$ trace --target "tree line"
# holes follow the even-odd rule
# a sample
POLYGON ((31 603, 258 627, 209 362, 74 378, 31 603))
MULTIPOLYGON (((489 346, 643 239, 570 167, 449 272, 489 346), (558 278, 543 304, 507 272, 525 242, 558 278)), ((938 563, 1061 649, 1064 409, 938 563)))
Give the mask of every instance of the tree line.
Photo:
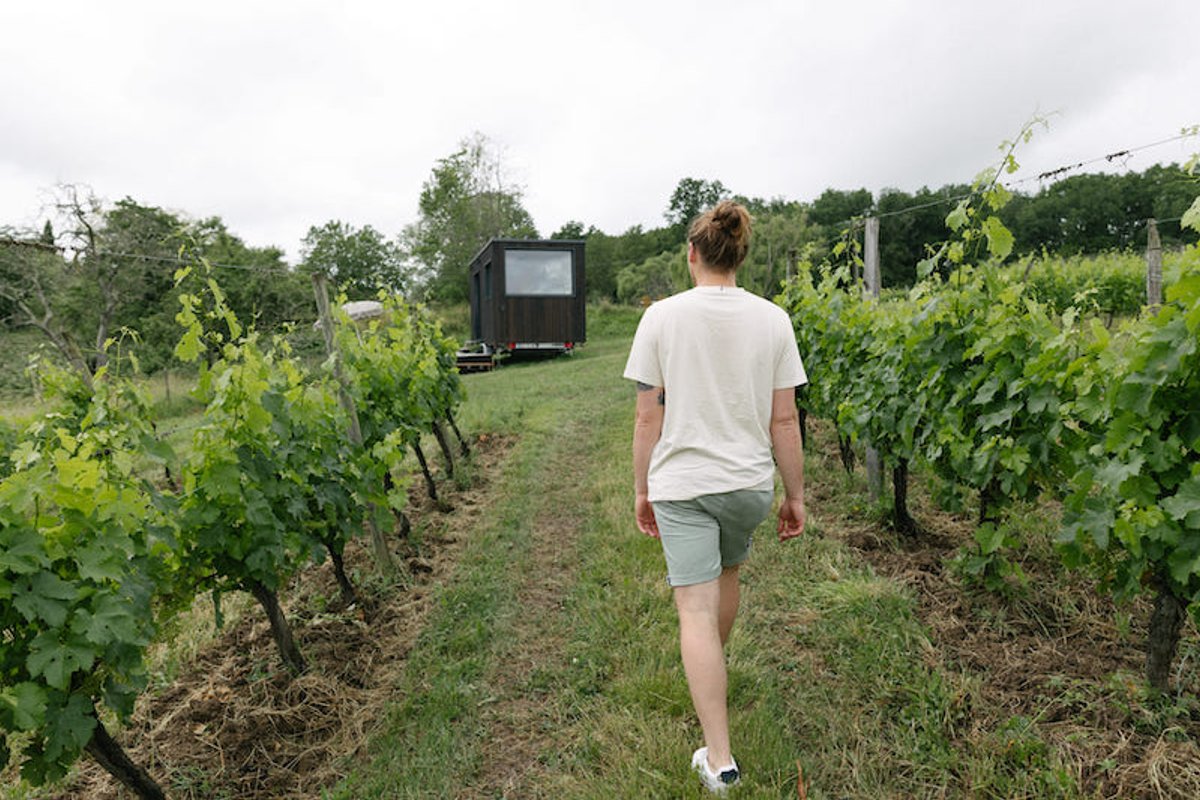
MULTIPOLYGON (((63 361, 88 376, 104 365, 104 342, 125 328, 138 331, 136 351, 149 372, 169 364, 178 296, 172 277, 183 251, 220 267, 230 307, 261 329, 275 331, 288 323, 312 321, 310 271, 324 271, 350 299, 372 298, 380 289, 422 299, 453 303, 467 299, 467 266, 490 237, 535 238, 540 234, 523 203, 523 188, 507 177, 502 155, 487 137, 476 133, 435 163, 420 192, 417 219, 391 238, 373 227, 335 220, 312 226, 303 240, 299 263, 289 264, 281 248, 248 246, 218 216, 198 219, 129 198, 105 204, 84 186, 60 186, 42 228, 33 232, 0 225, 0 329, 37 328, 63 361)), ((948 210, 970 187, 953 184, 914 191, 829 188, 812 201, 750 197, 733 192, 720 181, 684 177, 667 200, 660 227, 635 226, 614 234, 573 219, 548 236, 587 241, 587 293, 592 301, 634 302, 687 288, 685 244, 687 224, 699 211, 728 196, 742 201, 755 217, 755 244, 739 276, 748 289, 772 295, 795 260, 822 261, 860 217, 884 216, 880 244, 883 285, 911 286, 928 243, 941 237, 948 210)), ((1139 173, 1074 175, 1029 193, 1016 192, 999 216, 1015 237, 1017 254, 1047 250, 1068 256, 1142 247, 1145 218, 1158 218, 1165 247, 1178 246, 1197 238, 1177 223, 1194 195, 1193 178, 1178 167, 1155 165, 1139 173)))
MULTIPOLYGON (((928 256, 927 243, 943 239, 947 214, 972 188, 965 184, 948 184, 934 190, 924 186, 914 192, 888 188, 875 195, 867 189, 828 189, 810 202, 750 197, 730 193, 720 181, 702 181, 682 179, 664 215, 666 226, 647 230, 637 226, 616 237, 572 223, 560 232, 578 234, 587 240, 589 294, 629 302, 640 296, 658 296, 686 288, 687 274, 683 258, 686 228, 680 221, 679 209, 698 210, 728 196, 745 203, 755 219, 755 235, 751 253, 739 276, 748 287, 769 294, 775 292, 789 257, 816 262, 823 260, 857 218, 882 216, 880 244, 881 281, 885 287, 909 287, 917 280, 917 265, 928 256)), ((1016 255, 1046 252, 1069 256, 1145 248, 1145 219, 1157 218, 1164 247, 1177 248, 1197 240, 1196 234, 1180 227, 1179 219, 1196 197, 1196 179, 1177 165, 1154 165, 1143 171, 1124 174, 1081 174, 1065 178, 1031 192, 1016 191, 998 216, 1014 236, 1016 255)))

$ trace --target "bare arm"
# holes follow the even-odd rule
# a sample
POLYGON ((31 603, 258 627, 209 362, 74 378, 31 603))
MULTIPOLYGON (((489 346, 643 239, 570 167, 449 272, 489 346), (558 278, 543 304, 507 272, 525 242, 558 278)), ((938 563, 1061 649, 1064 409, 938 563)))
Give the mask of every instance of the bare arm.
POLYGON ((638 382, 637 387, 636 413, 633 440, 633 459, 635 491, 635 516, 639 530, 654 537, 658 536, 657 524, 648 499, 648 473, 651 454, 661 435, 665 404, 665 389, 638 382))
POLYGON ((802 534, 805 524, 803 450, 797 410, 795 404, 795 388, 775 390, 773 394, 770 433, 775 460, 784 485, 785 496, 780 506, 778 532, 782 541, 802 534))

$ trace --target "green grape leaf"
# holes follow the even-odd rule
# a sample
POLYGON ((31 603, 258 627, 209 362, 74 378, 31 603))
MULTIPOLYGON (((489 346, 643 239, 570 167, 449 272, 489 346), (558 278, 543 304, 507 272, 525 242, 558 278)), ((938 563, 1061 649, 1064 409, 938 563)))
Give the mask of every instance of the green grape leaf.
POLYGON ((1127 460, 1112 459, 1096 470, 1096 478, 1097 482, 1114 490, 1119 491, 1120 486, 1129 478, 1139 475, 1146 459, 1138 452, 1127 460))
POLYGON ((35 677, 42 676, 50 687, 64 691, 68 690, 71 677, 76 671, 91 669, 95 656, 93 650, 79 642, 77 638, 71 636, 71 641, 65 643, 58 640, 55 631, 44 631, 36 637, 30 645, 30 653, 26 661, 26 666, 31 676, 35 677))
POLYGON ((56 465, 59 471, 59 479, 65 485, 78 490, 91 491, 96 489, 100 480, 100 465, 97 461, 80 457, 59 460, 56 465))
POLYGON ((90 542, 73 553, 81 577, 99 583, 109 580, 119 582, 125 577, 128 554, 121 549, 110 546, 114 537, 110 536, 90 542))
POLYGON ((35 729, 41 722, 45 714, 47 700, 45 690, 36 684, 29 682, 23 682, 0 689, 0 728, 11 730, 27 731, 35 729))
POLYGON ((957 231, 967 225, 969 221, 968 206, 969 208, 969 199, 962 199, 956 206, 947 216, 944 223, 953 231, 957 231))
POLYGON ((987 196, 987 201, 990 207, 994 210, 999 210, 1009 203, 1012 198, 1012 193, 1004 186, 998 183, 987 196))
POLYGON ((241 492, 241 479, 242 475, 237 464, 221 461, 209 464, 206 478, 208 484, 213 488, 209 489, 215 497, 235 497, 241 492))
POLYGON ((1078 519, 1078 525, 1082 530, 1090 535, 1096 547, 1103 551, 1108 548, 1110 535, 1115 521, 1115 512, 1111 506, 1098 497, 1089 497, 1085 500, 1083 509, 1078 519))
POLYGON ((980 415, 977 420, 978 429, 985 432, 1005 425, 1013 419, 1013 414, 1016 409, 1010 405, 1006 405, 998 410, 987 414, 980 415))
POLYGON ((76 588, 51 572, 41 571, 31 576, 25 577, 13 584, 13 605, 30 623, 40 619, 55 628, 62 626, 66 619, 72 601, 76 598, 76 588))
POLYGON ((63 762, 71 761, 88 743, 98 722, 90 698, 76 694, 70 696, 66 704, 60 707, 48 707, 46 713, 46 757, 52 761, 63 762))
POLYGON ((1174 519, 1184 522, 1189 528, 1200 529, 1200 477, 1193 476, 1180 484, 1176 494, 1163 500, 1161 504, 1162 509, 1174 519))
POLYGON ((197 360, 205 348, 201 340, 202 329, 197 326, 186 328, 184 333, 175 347, 174 356, 185 363, 191 363, 197 360))
POLYGON ((983 231, 987 240, 989 253, 998 260, 1003 261, 1011 254, 1014 243, 1013 235, 997 216, 988 216, 983 223, 983 231))
POLYGON ((42 544, 42 536, 35 529, 23 527, 12 527, 0 530, 0 567, 18 575, 31 574, 49 566, 50 562, 44 551, 42 544))
POLYGON ((139 441, 143 453, 156 461, 160 463, 173 463, 177 457, 172 447, 167 441, 159 439, 152 435, 148 434, 141 437, 139 441))
POLYGON ((1181 227, 1186 227, 1200 233, 1200 197, 1196 197, 1188 209, 1183 215, 1180 221, 1181 227))
POLYGON ((974 532, 974 538, 980 547, 981 553, 985 555, 989 555, 999 550, 1003 545, 1006 531, 1003 527, 988 523, 984 523, 974 532))
POLYGON ((139 631, 138 620, 134 613, 132 606, 117 595, 108 594, 98 598, 93 609, 80 609, 72 621, 71 628, 72 632, 81 635, 88 641, 97 645, 103 646, 113 642, 119 642, 136 645, 143 645, 148 643, 146 639, 139 631))
POLYGON ((16 470, 23 470, 28 468, 39 461, 43 457, 34 442, 26 440, 19 443, 9 456, 11 462, 16 470))

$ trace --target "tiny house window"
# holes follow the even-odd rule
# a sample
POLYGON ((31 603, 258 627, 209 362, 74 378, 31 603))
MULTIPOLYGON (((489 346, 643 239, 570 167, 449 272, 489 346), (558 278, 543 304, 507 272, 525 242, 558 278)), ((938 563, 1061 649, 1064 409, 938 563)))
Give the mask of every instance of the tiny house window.
POLYGON ((505 254, 506 295, 572 296, 574 292, 573 281, 573 262, 571 250, 538 250, 506 249, 505 254))
POLYGON ((492 280, 491 263, 490 261, 484 265, 484 299, 492 299, 492 280))

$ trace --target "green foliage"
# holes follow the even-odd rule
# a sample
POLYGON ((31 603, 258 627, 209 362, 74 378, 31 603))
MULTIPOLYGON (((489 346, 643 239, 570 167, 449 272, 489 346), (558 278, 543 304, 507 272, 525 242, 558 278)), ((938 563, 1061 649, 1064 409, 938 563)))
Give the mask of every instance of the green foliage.
POLYGON ((1005 556, 1020 544, 1019 533, 1009 526, 990 523, 979 525, 973 535, 973 545, 961 548, 951 561, 951 566, 966 585, 980 587, 994 594, 1011 595, 1027 587, 1027 579, 1019 564, 1005 556))
POLYGON ((682 237, 668 227, 645 230, 639 224, 618 235, 610 235, 590 227, 585 235, 586 247, 587 290, 589 300, 594 302, 605 299, 616 301, 621 299, 619 277, 622 270, 667 252, 674 253, 682 242, 682 237))
POLYGON ((1196 237, 1185 230, 1186 224, 1178 221, 1197 195, 1195 183, 1176 165, 1154 165, 1139 173, 1071 175, 1048 185, 1033 195, 1016 195, 1012 203, 1000 215, 1015 234, 1019 253, 1036 253, 1045 250, 1066 256, 1145 248, 1144 220, 1148 218, 1173 221, 1160 223, 1159 228, 1165 248, 1172 248, 1195 242, 1196 237))
POLYGON ((569 220, 563 224, 560 228, 551 235, 550 239, 561 239, 565 240, 578 239, 583 239, 586 234, 585 224, 577 220, 569 220))
POLYGON ((1086 368, 1075 377, 1076 399, 1071 408, 1077 417, 1081 440, 1065 516, 1063 539, 1071 563, 1088 561, 1099 567, 1119 597, 1139 593, 1148 583, 1160 586, 1189 604, 1200 598, 1200 407, 1195 398, 1200 395, 1200 270, 1187 270, 1166 293, 1167 301, 1157 314, 1133 322, 1113 339, 1098 338, 1086 368))
MULTIPOLYGON (((364 445, 384 467, 396 476, 406 448, 418 444, 423 433, 430 431, 435 421, 443 419, 463 400, 464 393, 456 368, 456 343, 441 334, 440 325, 421 307, 408 304, 394 296, 380 295, 385 313, 362 330, 350 324, 339 325, 337 335, 338 347, 343 354, 352 394, 358 407, 364 445)), ((406 498, 403 479, 397 476, 395 485, 386 498, 386 504, 396 511, 402 511, 406 498)))
MULTIPOLYGON (((983 269, 971 280, 945 287, 928 300, 917 331, 913 331, 912 355, 918 372, 926 376, 920 386, 928 408, 936 409, 923 455, 944 478, 982 492, 981 504, 1034 497, 1044 486, 1057 484, 1059 459, 1055 446, 1064 432, 1060 412, 1068 368, 1080 338, 1074 310, 1055 318, 1036 302, 1024 297, 1020 284, 1006 284, 1002 273, 983 269)), ((981 508, 984 518, 991 508, 981 508)))
POLYGON ((811 205, 809 216, 812 221, 829 229, 843 229, 849 221, 870 211, 874 204, 872 193, 864 188, 853 190, 839 190, 830 188, 824 191, 811 205))
MULTIPOLYGON (((156 445, 145 416, 146 404, 132 385, 101 368, 94 393, 82 401, 79 392, 64 391, 60 407, 36 422, 12 454, 15 471, 0 482, 0 625, 5 632, 0 648, 0 754, 6 763, 10 755, 4 732, 25 732, 29 737, 21 755, 23 778, 36 785, 61 777, 87 744, 97 723, 96 706, 101 703, 125 719, 146 679, 144 653, 165 614, 185 600, 179 579, 182 574, 168 502, 138 477, 139 457, 170 457, 161 445, 156 445)), ((64 381, 80 380, 64 372, 64 381)))
POLYGON ((1056 295, 1061 311, 1034 298, 1044 283, 1024 281, 1024 270, 1000 267, 1011 247, 993 212, 1007 200, 991 171, 980 176, 978 200, 966 199, 948 215, 947 224, 958 233, 934 252, 929 276, 905 297, 879 302, 841 288, 849 281, 849 265, 823 267, 816 287, 803 278, 787 285, 779 299, 791 312, 812 381, 800 401, 812 413, 834 419, 843 435, 865 438, 881 450, 885 461, 922 460, 951 487, 966 487, 980 494, 980 523, 973 546, 961 552, 954 563, 966 581, 1007 593, 1024 582, 1019 567, 1004 554, 1016 544, 1017 529, 998 522, 997 510, 1010 500, 1032 499, 1045 490, 1068 490, 1063 541, 1068 564, 1095 564, 1118 596, 1137 594, 1150 584, 1192 605, 1200 595, 1200 404, 1200 258, 1194 248, 1180 255, 1168 270, 1167 303, 1158 314, 1131 322, 1112 335, 1096 317, 1095 287, 1056 295))
MULTIPOLYGON (((369 452, 349 440, 347 417, 330 374, 307 372, 278 335, 266 345, 259 334, 245 329, 204 260, 202 272, 180 269, 179 358, 200 364, 196 395, 205 411, 182 470, 172 450, 156 438, 147 399, 122 373, 135 359, 124 349, 126 337, 105 344, 107 360, 90 384, 81 373, 44 364, 39 378, 51 408, 20 434, 3 428, 0 510, 0 748, 5 764, 11 755, 7 734, 22 734, 22 775, 34 784, 61 777, 91 739, 100 703, 126 719, 146 681, 143 655, 167 615, 191 602, 199 588, 250 590, 266 607, 287 577, 309 560, 340 553, 349 539, 361 530, 368 501, 403 508, 405 480, 401 477, 386 492, 380 471, 399 467, 405 434, 454 408, 463 395, 454 367, 454 345, 422 311, 391 301, 392 335, 367 337, 382 344, 374 353, 393 368, 390 387, 371 386, 388 405, 383 414, 367 412, 377 430, 403 406, 409 414, 369 452), (148 465, 170 466, 180 478, 179 495, 157 490, 141 476, 148 465)), ((301 660, 288 655, 275 624, 271 626, 290 665, 301 660)), ((343 333, 356 340, 353 324, 345 323, 343 333)))
POLYGON ((689 283, 685 249, 677 248, 670 251, 666 251, 637 263, 626 266, 617 274, 617 295, 620 302, 633 303, 647 297, 654 299, 665 297, 688 288, 689 283))
POLYGON ((210 276, 205 282, 206 294, 182 294, 179 318, 185 329, 176 351, 182 361, 196 362, 204 350, 214 347, 216 359, 211 366, 201 363, 195 395, 205 406, 203 423, 194 431, 190 458, 184 469, 181 515, 187 536, 187 554, 196 575, 209 575, 214 589, 251 589, 258 584, 275 591, 314 551, 311 541, 302 535, 309 507, 303 473, 288 458, 303 452, 304 443, 295 441, 298 427, 290 417, 293 406, 302 411, 306 408, 304 374, 282 347, 263 349, 256 332, 245 333, 216 282, 210 276))
POLYGON ((1146 264, 1143 257, 1130 253, 1110 253, 1093 257, 1074 256, 1066 257, 1043 254, 1038 258, 1029 256, 1010 268, 1025 273, 1029 294, 1059 313, 1070 307, 1074 306, 1109 317, 1138 314, 1145 301, 1146 264))
POLYGON ((670 198, 668 207, 664 214, 669 225, 685 234, 688 226, 701 213, 729 195, 728 189, 718 180, 710 181, 688 177, 679 180, 670 198))
MULTIPOLYGON (((230 305, 242 319, 255 320, 261 329, 276 330, 285 322, 312 318, 311 288, 305 275, 288 271, 279 248, 252 248, 230 233, 219 218, 195 220, 126 197, 109 207, 81 189, 68 188, 57 201, 65 220, 58 226, 60 243, 71 245, 78 253, 70 262, 52 250, 0 245, 0 317, 7 326, 37 328, 66 363, 81 372, 92 372, 101 361, 103 340, 120 327, 139 331, 140 340, 135 349, 146 371, 155 371, 170 363, 176 332, 174 318, 178 308, 178 291, 172 276, 180 261, 181 246, 216 263, 238 266, 225 271, 222 282, 230 305)), ((18 238, 33 239, 31 232, 18 238)))
POLYGON ((841 291, 840 285, 848 279, 848 267, 835 269, 825 266, 820 270, 818 284, 814 287, 810 281, 811 265, 802 265, 801 275, 785 286, 777 301, 791 313, 799 348, 804 358, 809 382, 798 394, 798 402, 811 414, 838 422, 839 411, 853 387, 847 376, 857 375, 867 359, 864 337, 868 331, 863 322, 867 313, 864 302, 858 293, 841 291))
POLYGON ((419 202, 419 220, 405 228, 402 238, 405 253, 418 267, 428 295, 433 298, 450 301, 466 299, 468 294, 467 272, 471 260, 489 239, 495 237, 536 238, 537 234, 532 218, 521 203, 521 190, 503 181, 500 158, 487 138, 478 133, 461 142, 453 154, 437 161, 430 177, 424 183, 419 202))
POLYGON ((945 211, 949 198, 958 197, 969 193, 970 187, 963 185, 949 185, 934 191, 924 187, 912 194, 896 189, 883 189, 873 209, 881 215, 891 215, 881 219, 880 252, 881 280, 883 287, 909 287, 917 280, 916 266, 926 255, 926 243, 940 241, 945 235, 945 211))
POLYGON ((380 289, 400 294, 404 289, 403 257, 398 247, 369 225, 358 229, 339 221, 329 221, 324 226, 311 226, 303 241, 302 254, 303 266, 310 272, 322 272, 330 276, 352 300, 373 297, 380 289))
MULTIPOLYGON (((918 269, 923 279, 906 297, 880 302, 863 299, 850 280, 857 262, 853 240, 842 239, 832 253, 850 263, 823 267, 816 287, 802 278, 786 286, 778 301, 791 311, 812 382, 799 400, 811 413, 834 419, 841 434, 865 438, 881 450, 885 461, 922 459, 940 476, 953 496, 964 486, 978 492, 980 511, 974 546, 961 551, 954 564, 966 581, 1000 592, 1024 585, 1023 574, 1004 552, 1017 544, 1015 528, 999 523, 997 509, 1010 500, 1034 498, 1045 489, 1068 490, 1062 540, 1068 564, 1095 564, 1117 596, 1131 596, 1150 586, 1193 607, 1200 594, 1200 376, 1200 255, 1191 247, 1166 269, 1167 302, 1157 314, 1134 321, 1113 336, 1092 314, 1137 311, 1141 305, 1141 266, 1115 256, 1085 265, 1056 258, 1003 269, 1015 240, 998 215, 1012 199, 999 177, 1016 169, 1015 143, 1006 142, 1002 162, 978 175, 971 190, 945 218, 953 236, 931 250, 918 269)), ((1028 142, 1033 122, 1017 138, 1028 142)))
POLYGON ((12 470, 10 456, 16 446, 18 438, 18 431, 16 427, 4 419, 0 419, 0 480, 10 474, 12 470))
POLYGON ((797 264, 801 260, 812 260, 823 255, 825 231, 811 222, 805 209, 798 204, 765 204, 748 200, 748 209, 758 205, 759 210, 752 212, 752 236, 750 250, 744 263, 738 271, 737 279, 740 286, 768 297, 777 292, 786 275, 790 258, 794 257, 797 264))

